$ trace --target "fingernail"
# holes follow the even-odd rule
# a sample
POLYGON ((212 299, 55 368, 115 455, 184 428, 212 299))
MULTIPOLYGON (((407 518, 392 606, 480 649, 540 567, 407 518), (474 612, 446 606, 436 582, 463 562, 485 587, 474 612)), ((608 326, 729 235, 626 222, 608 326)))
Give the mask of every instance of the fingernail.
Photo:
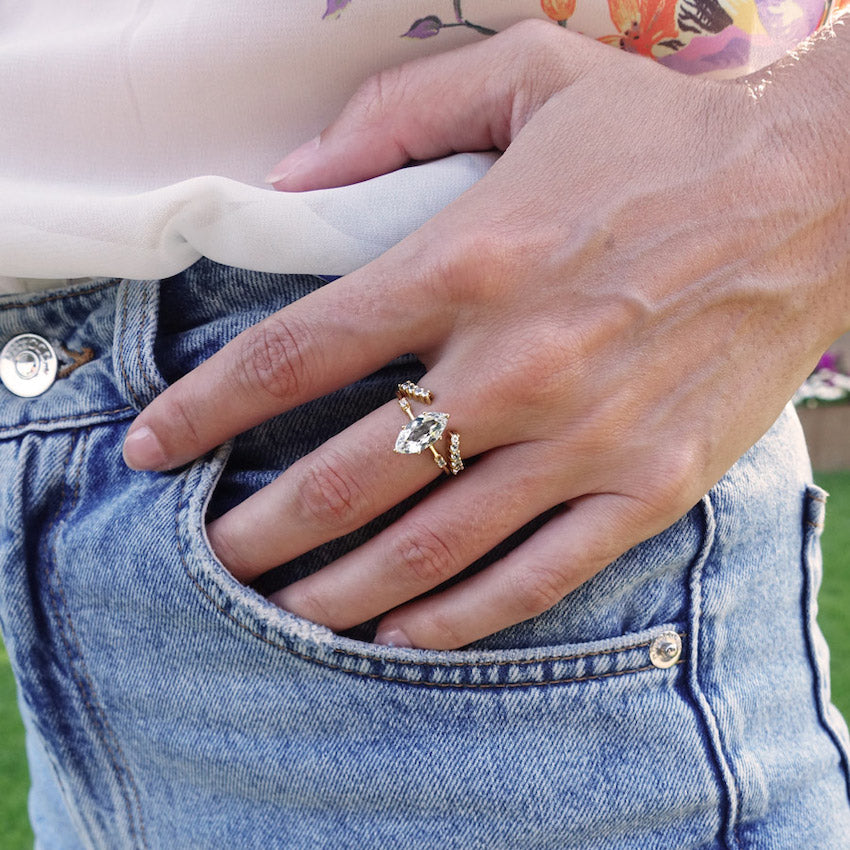
POLYGON ((320 136, 316 136, 292 152, 279 162, 265 178, 265 182, 271 184, 277 184, 296 174, 313 159, 318 151, 320 143, 320 136))
POLYGON ((413 644, 402 630, 396 627, 392 627, 385 630, 379 629, 375 636, 374 642, 377 644, 399 648, 399 647, 412 648, 413 644))
POLYGON ((142 426, 128 433, 123 445, 123 457, 127 466, 135 470, 158 470, 167 468, 168 464, 166 455, 159 441, 151 429, 146 426, 142 426))

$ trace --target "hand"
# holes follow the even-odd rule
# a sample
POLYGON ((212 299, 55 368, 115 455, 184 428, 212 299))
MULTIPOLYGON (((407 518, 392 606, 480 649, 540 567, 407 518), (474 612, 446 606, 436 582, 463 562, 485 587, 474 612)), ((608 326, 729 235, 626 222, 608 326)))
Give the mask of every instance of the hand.
MULTIPOLYGON (((451 479, 370 542, 272 596, 284 608, 340 631, 383 613, 376 641, 438 649, 458 647, 544 611, 633 545, 662 530, 690 509, 774 420, 828 343, 845 328, 849 310, 829 308, 826 297, 846 269, 846 255, 824 250, 847 223, 834 212, 846 187, 826 186, 794 167, 801 149, 785 131, 796 103, 779 84, 755 101, 745 85, 692 79, 544 23, 528 22, 481 43, 383 73, 364 85, 332 126, 281 164, 277 188, 295 191, 346 184, 453 151, 499 148, 506 152, 481 181, 414 234, 372 263, 302 299, 244 333, 154 401, 135 421, 124 451, 131 467, 165 469, 184 463, 250 426, 364 376, 402 353, 413 351, 428 368, 420 383, 436 392, 435 408, 449 412, 466 457, 479 456, 475 467, 451 479), (469 565, 529 520, 558 505, 558 513, 505 559, 435 595, 419 597, 469 565)), ((286 470, 277 480, 209 525, 211 543, 225 565, 243 582, 366 523, 440 475, 431 458, 394 455, 391 448, 404 418, 393 399, 286 470)))

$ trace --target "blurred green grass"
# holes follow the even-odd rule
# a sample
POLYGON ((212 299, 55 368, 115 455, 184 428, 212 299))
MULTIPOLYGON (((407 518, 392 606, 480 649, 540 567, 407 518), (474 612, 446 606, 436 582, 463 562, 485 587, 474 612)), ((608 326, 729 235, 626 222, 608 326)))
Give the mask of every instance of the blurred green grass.
MULTIPOLYGON (((819 599, 820 605, 819 621, 830 645, 833 699, 846 718, 850 718, 850 472, 816 474, 817 483, 830 492, 823 542, 824 560, 824 580, 819 599)), ((14 683, 5 649, 0 644, 0 835, 2 839, 2 850, 22 850, 33 847, 33 839, 26 816, 26 797, 28 789, 28 773, 24 752, 24 734, 17 708, 14 683)))
POLYGON ((33 847, 33 836, 29 826, 26 809, 29 777, 24 750, 24 732, 17 706, 14 682, 5 648, 0 642, 0 837, 0 846, 5 850, 22 850, 33 847))

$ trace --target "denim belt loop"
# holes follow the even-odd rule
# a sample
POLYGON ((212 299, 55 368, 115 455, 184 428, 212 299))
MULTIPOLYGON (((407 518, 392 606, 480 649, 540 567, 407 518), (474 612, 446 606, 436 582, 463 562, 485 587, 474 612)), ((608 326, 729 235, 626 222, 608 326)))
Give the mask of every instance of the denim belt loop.
POLYGON ((121 384, 128 399, 137 410, 141 410, 167 387, 155 365, 153 352, 157 332, 159 313, 159 281, 153 280, 136 281, 124 280, 119 285, 116 301, 115 332, 113 351, 113 361, 116 380, 121 384))

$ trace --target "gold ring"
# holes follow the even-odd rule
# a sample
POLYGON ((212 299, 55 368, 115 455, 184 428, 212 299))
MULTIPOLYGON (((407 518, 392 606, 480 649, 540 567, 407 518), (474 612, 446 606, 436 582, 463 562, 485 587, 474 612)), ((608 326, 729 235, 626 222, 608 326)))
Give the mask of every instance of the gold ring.
POLYGON ((435 411, 428 411, 418 416, 413 415, 411 400, 430 405, 434 400, 431 392, 410 381, 398 385, 397 394, 399 405, 411 421, 402 428, 395 443, 394 452, 402 454, 419 454, 426 449, 430 450, 438 467, 448 475, 457 475, 464 467, 459 446, 459 434, 455 431, 446 431, 449 414, 435 411), (445 436, 448 440, 448 461, 433 445, 445 436))

